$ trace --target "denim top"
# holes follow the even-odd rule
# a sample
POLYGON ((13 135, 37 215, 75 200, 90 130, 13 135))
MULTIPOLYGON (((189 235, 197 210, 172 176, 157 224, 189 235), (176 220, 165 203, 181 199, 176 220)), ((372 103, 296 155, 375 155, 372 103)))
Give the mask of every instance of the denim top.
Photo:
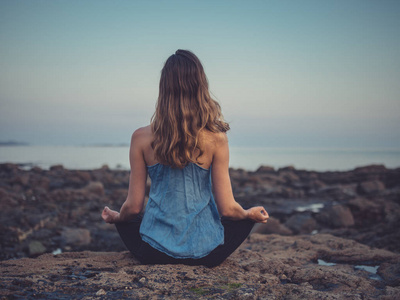
POLYGON ((173 168, 158 163, 147 167, 151 182, 149 197, 140 229, 141 238, 154 248, 176 258, 202 258, 224 242, 224 231, 211 189, 211 169, 205 169, 192 162, 182 169, 173 168))

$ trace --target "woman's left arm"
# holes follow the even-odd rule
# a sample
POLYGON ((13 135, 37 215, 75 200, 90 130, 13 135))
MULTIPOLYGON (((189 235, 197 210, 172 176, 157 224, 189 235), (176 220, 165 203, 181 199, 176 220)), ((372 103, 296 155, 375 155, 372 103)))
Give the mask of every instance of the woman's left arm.
POLYGON ((145 133, 142 129, 138 129, 132 134, 130 150, 130 155, 129 153, 131 170, 129 182, 129 188, 127 197, 121 208, 119 213, 110 209, 106 206, 102 213, 102 218, 108 223, 113 223, 129 221, 137 215, 143 210, 145 193, 147 174, 147 170, 143 152, 146 140, 145 137, 145 133))

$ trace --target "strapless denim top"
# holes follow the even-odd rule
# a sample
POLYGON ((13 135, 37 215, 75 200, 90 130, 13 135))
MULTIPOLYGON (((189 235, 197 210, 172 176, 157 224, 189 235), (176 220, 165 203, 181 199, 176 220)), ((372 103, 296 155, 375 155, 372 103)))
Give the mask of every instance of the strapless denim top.
POLYGON ((149 197, 140 229, 141 238, 154 248, 176 258, 202 258, 224 242, 224 231, 211 189, 211 169, 205 169, 193 163, 189 163, 184 169, 176 169, 161 164, 157 164, 147 167, 151 182, 149 197))

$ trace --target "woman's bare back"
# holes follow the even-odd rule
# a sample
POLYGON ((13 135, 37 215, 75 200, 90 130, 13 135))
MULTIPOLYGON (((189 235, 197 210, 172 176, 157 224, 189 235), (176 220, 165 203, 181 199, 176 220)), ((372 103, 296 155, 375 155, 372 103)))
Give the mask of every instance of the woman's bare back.
MULTIPOLYGON (((209 169, 212 164, 214 154, 218 145, 224 137, 226 133, 213 133, 207 130, 202 130, 199 134, 199 138, 200 144, 204 152, 198 159, 198 165, 205 169, 209 169)), ((149 166, 159 163, 158 162, 155 157, 151 144, 154 138, 152 130, 150 125, 140 128, 136 131, 140 131, 141 138, 143 139, 143 155, 146 165, 149 166)), ((198 151, 193 154, 195 158, 199 153, 198 151)))

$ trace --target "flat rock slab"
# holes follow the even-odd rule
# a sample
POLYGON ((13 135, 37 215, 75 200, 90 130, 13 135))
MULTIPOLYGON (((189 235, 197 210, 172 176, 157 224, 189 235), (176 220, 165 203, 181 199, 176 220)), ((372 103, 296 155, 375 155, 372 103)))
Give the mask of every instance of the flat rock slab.
POLYGON ((201 266, 169 265, 141 265, 127 252, 72 252, 55 255, 45 254, 34 259, 25 258, 0 262, 0 299, 140 299, 312 299, 397 299, 400 294, 400 255, 389 251, 371 248, 353 241, 326 234, 289 236, 252 234, 240 248, 220 266, 213 268, 201 266), (359 266, 365 266, 370 268, 364 269, 359 266))

